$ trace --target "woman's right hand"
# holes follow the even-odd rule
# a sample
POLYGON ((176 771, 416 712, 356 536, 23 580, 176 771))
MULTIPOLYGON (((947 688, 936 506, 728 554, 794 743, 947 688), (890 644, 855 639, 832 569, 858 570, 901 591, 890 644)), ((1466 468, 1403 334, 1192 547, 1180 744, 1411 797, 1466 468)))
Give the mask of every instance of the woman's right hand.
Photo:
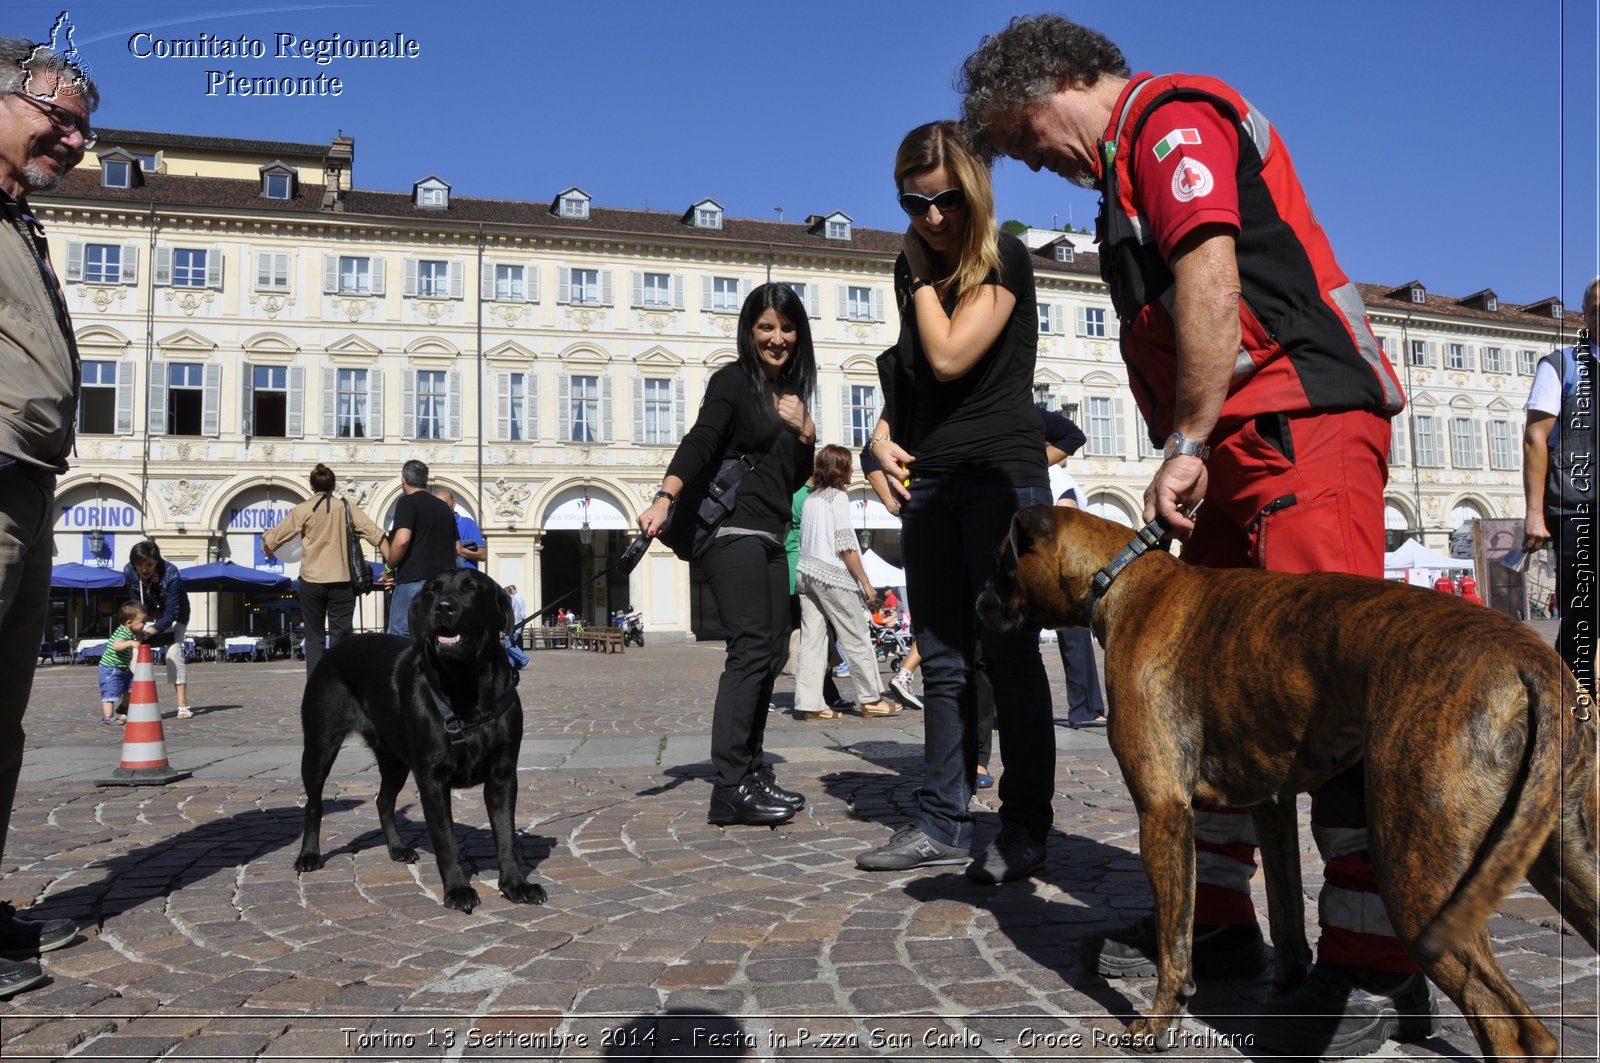
POLYGON ((885 439, 872 448, 872 454, 878 461, 887 477, 890 491, 902 500, 908 500, 910 495, 907 483, 910 476, 910 465, 916 459, 892 439, 885 439))
POLYGON ((671 505, 667 499, 658 497, 654 499, 650 507, 640 514, 636 522, 642 532, 652 537, 658 534, 661 527, 665 524, 671 505))

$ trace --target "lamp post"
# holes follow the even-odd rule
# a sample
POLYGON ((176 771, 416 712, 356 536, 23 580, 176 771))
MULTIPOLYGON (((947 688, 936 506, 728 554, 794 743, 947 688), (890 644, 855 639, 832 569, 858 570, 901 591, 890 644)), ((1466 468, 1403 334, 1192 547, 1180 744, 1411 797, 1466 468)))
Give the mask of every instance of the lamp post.
POLYGON ((1048 405, 1051 395, 1051 389, 1048 384, 1041 382, 1036 382, 1032 388, 1033 395, 1035 404, 1042 408, 1048 409, 1048 405))
POLYGON ((590 501, 587 491, 587 485, 585 485, 582 506, 582 521, 578 533, 580 545, 585 551, 591 551, 594 543, 594 530, 590 522, 589 511, 590 501))
POLYGON ((104 534, 100 529, 95 529, 90 531, 87 538, 87 542, 92 555, 98 558, 104 550, 106 546, 106 539, 104 534))

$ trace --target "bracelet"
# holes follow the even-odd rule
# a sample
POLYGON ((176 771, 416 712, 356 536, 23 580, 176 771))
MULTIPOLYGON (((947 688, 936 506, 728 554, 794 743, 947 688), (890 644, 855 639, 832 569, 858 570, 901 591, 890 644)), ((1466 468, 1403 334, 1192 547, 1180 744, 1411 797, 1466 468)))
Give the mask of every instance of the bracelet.
POLYGON ((925 279, 913 278, 912 282, 908 290, 908 296, 913 297, 920 288, 932 285, 932 282, 925 279))
POLYGON ((677 496, 663 489, 657 491, 653 497, 652 501, 663 498, 667 499, 671 503, 675 503, 677 496))
POLYGON ((879 443, 891 440, 891 436, 887 434, 873 436, 869 441, 867 450, 870 452, 879 443))

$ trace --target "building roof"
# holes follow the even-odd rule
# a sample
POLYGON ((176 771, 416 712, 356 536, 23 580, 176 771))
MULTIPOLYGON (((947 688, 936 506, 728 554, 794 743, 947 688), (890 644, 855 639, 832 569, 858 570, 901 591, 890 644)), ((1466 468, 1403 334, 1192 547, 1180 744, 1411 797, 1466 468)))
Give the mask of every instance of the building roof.
POLYGON ((116 147, 132 146, 162 148, 166 147, 224 151, 277 156, 312 156, 320 160, 329 153, 328 143, 299 143, 106 128, 96 128, 100 145, 116 147))
MULTIPOLYGON (((1368 309, 1401 313, 1426 313, 1480 324, 1497 324, 1514 327, 1550 329, 1563 322, 1573 331, 1582 326, 1582 314, 1566 311, 1560 319, 1548 313, 1534 313, 1500 300, 1498 310, 1492 311, 1462 304, 1463 297, 1439 295, 1428 292, 1424 304, 1394 297, 1391 292, 1411 289, 1421 282, 1412 281, 1400 286, 1357 283, 1358 288, 1368 309)), ((1526 304, 1531 307, 1545 305, 1546 302, 1526 304)))

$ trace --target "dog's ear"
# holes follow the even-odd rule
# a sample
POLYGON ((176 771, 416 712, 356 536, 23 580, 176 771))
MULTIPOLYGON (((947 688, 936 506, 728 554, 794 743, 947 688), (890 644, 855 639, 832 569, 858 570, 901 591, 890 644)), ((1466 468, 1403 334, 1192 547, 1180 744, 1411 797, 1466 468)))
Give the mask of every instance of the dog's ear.
POLYGON ((1020 510, 1013 516, 1009 536, 1011 574, 1015 573, 1016 560, 1032 552, 1035 542, 1040 539, 1050 540, 1054 535, 1055 519, 1054 507, 1046 505, 1037 505, 1020 510))

